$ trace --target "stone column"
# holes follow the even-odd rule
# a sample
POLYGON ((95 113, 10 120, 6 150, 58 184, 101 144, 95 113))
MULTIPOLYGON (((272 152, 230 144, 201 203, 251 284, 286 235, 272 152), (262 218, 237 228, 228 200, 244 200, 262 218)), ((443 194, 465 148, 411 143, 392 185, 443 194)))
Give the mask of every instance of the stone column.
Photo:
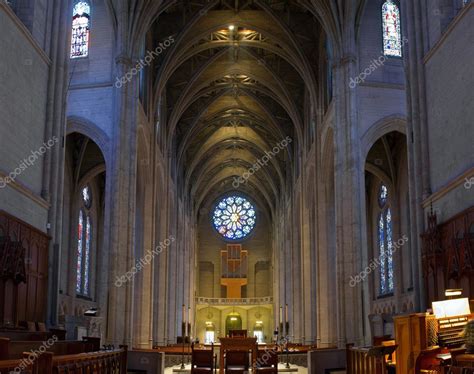
POLYGON ((413 273, 414 287, 417 297, 415 301, 415 310, 426 310, 421 264, 421 251, 422 243, 420 235, 424 230, 424 213, 421 207, 422 201, 431 194, 429 158, 428 147, 428 130, 426 114, 425 79, 423 58, 425 51, 424 38, 426 34, 422 14, 424 9, 419 2, 401 0, 401 8, 403 23, 403 34, 407 41, 404 47, 404 56, 406 76, 407 110, 408 170, 408 175, 410 195, 411 196, 410 207, 411 220, 410 245, 414 249, 413 264, 413 273))
POLYGON ((62 238, 64 174, 66 109, 65 105, 69 79, 68 74, 69 49, 67 36, 70 20, 68 2, 49 0, 50 6, 54 11, 48 13, 48 20, 51 32, 47 44, 50 49, 46 51, 51 59, 51 64, 49 68, 49 76, 47 98, 46 122, 44 139, 45 143, 55 139, 59 140, 44 154, 43 167, 43 178, 42 197, 51 204, 48 214, 48 222, 50 226, 48 233, 52 238, 49 244, 49 265, 47 313, 47 324, 51 326, 57 325, 58 311, 59 278, 61 259, 60 253, 65 249, 61 248, 62 238))
MULTIPOLYGON (((312 253, 312 245, 315 232, 312 220, 314 218, 312 213, 314 201, 305 179, 302 191, 303 193, 302 198, 299 202, 301 208, 301 212, 300 216, 302 233, 301 248, 301 273, 302 295, 303 304, 302 311, 302 335, 304 339, 303 344, 314 344, 314 337, 316 328, 315 321, 316 316, 314 307, 315 299, 313 296, 313 292, 316 287, 314 267, 317 261, 316 253, 312 253)), ((314 181, 309 182, 314 184, 314 181)), ((304 176, 306 177, 306 172, 304 176)))
POLYGON ((116 76, 119 78, 127 76, 131 76, 129 81, 114 90, 114 112, 111 166, 107 181, 110 185, 111 197, 110 205, 111 212, 109 238, 109 279, 108 326, 106 342, 117 344, 131 344, 132 322, 133 278, 129 281, 124 282, 119 288, 117 284, 117 277, 121 277, 131 270, 135 260, 132 251, 135 235, 136 175, 136 163, 137 93, 137 76, 131 73, 134 64, 130 57, 125 55, 120 55, 116 60, 116 76))
POLYGON ((360 160, 359 140, 356 103, 356 90, 349 87, 350 78, 357 75, 356 60, 352 55, 347 55, 334 67, 335 107, 336 118, 335 123, 335 181, 336 233, 337 308, 338 316, 338 345, 341 349, 348 343, 362 343, 363 332, 362 327, 364 316, 361 300, 361 290, 359 286, 349 287, 350 277, 358 272, 360 268, 361 240, 361 214, 360 189, 363 173, 359 170, 360 160))
MULTIPOLYGON (((153 345, 157 345, 162 346, 166 344, 166 305, 165 301, 167 297, 167 275, 168 269, 167 265, 171 247, 167 246, 159 256, 155 257, 153 264, 153 345)), ((157 178, 155 179, 156 187, 155 191, 157 204, 154 207, 154 214, 157 218, 155 227, 156 233, 155 245, 165 240, 168 236, 167 232, 168 218, 168 209, 169 199, 163 199, 162 196, 166 196, 168 183, 164 184, 162 180, 158 179, 161 174, 157 173, 157 178)))

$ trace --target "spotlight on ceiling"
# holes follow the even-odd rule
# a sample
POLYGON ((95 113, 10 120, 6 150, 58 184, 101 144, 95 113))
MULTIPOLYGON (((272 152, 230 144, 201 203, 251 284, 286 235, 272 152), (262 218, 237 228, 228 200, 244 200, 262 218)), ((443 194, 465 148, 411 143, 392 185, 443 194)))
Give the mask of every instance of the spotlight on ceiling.
POLYGON ((235 26, 233 25, 229 25, 228 28, 231 32, 232 31, 235 29, 235 26))

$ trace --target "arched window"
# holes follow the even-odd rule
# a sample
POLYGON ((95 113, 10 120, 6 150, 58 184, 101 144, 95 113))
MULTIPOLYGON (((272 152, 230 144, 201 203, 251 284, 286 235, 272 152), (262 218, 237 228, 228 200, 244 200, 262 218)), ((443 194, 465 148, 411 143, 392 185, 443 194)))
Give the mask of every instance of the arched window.
POLYGON ((76 1, 73 10, 72 26, 71 47, 70 57, 73 58, 84 57, 88 57, 89 45, 90 21, 90 4, 86 1, 76 1))
POLYGON ((77 259, 76 282, 76 293, 79 295, 90 296, 90 263, 91 251, 92 229, 90 214, 90 210, 92 206, 92 194, 89 186, 85 186, 81 191, 81 206, 79 210, 79 213, 77 229, 77 259))
POLYGON ((400 22, 400 14, 399 7, 391 0, 387 0, 382 7, 382 16, 383 38, 383 51, 385 56, 389 56, 400 57, 402 56, 401 33, 400 22))
POLYGON ((381 183, 378 194, 378 198, 379 212, 377 218, 377 241, 380 266, 380 294, 382 295, 392 293, 394 288, 393 253, 393 235, 392 212, 390 206, 390 198, 388 189, 385 184, 381 183))

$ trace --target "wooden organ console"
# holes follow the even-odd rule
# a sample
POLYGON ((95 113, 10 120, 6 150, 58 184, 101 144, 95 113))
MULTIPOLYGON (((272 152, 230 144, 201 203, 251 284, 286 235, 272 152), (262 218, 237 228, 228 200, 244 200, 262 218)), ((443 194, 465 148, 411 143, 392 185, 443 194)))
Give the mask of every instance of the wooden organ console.
MULTIPOLYGON (((469 309, 468 299, 458 299, 441 302, 448 306, 450 302, 456 302, 463 300, 466 307, 465 312, 459 315, 447 313, 449 315, 440 315, 435 306, 435 314, 421 313, 394 317, 395 325, 395 340, 398 345, 397 356, 397 374, 417 374, 424 371, 426 373, 443 373, 445 364, 451 360, 451 350, 461 347, 465 342, 462 333, 469 320, 474 318, 469 309)), ((450 313, 456 313, 455 309, 450 313)), ((442 308, 442 313, 446 311, 442 308)))
POLYGON ((434 314, 420 313, 394 317, 395 338, 398 345, 397 354, 397 374, 416 374, 420 372, 431 373, 443 373, 445 369, 444 364, 452 359, 453 363, 457 365, 456 355, 464 349, 455 348, 464 345, 464 340, 460 334, 469 320, 473 318, 469 308, 445 315, 439 313, 439 303, 458 303, 460 299, 455 299, 438 302, 446 297, 446 290, 462 288, 462 293, 470 299, 474 299, 474 205, 447 220, 442 223, 438 223, 437 213, 432 210, 427 217, 427 231, 421 235, 423 243, 421 257, 423 278, 427 305, 432 303, 434 314))

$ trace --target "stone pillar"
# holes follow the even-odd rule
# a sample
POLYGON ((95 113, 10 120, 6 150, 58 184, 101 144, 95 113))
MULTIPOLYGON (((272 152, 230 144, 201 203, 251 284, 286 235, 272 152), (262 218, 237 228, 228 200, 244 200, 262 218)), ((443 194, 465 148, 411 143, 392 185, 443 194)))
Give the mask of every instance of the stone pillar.
POLYGON ((45 130, 44 143, 56 139, 55 145, 44 154, 43 169, 42 197, 51 204, 48 213, 48 222, 50 226, 48 233, 52 238, 49 244, 49 275, 48 279, 47 324, 51 326, 57 325, 58 313, 59 278, 60 274, 61 252, 65 250, 61 247, 62 239, 64 172, 65 146, 64 142, 66 117, 65 105, 69 79, 68 74, 69 48, 67 35, 70 22, 68 2, 49 0, 50 6, 54 11, 48 13, 48 22, 51 31, 48 42, 49 48, 48 52, 51 62, 49 69, 49 77, 47 97, 47 116, 45 130))
MULTIPOLYGON (((300 216, 302 233, 301 248, 301 273, 302 295, 303 304, 302 307, 302 330, 303 344, 314 344, 316 339, 314 339, 316 327, 315 321, 316 315, 314 306, 315 300, 313 293, 316 287, 314 267, 317 265, 317 258, 316 253, 312 251, 314 240, 315 228, 313 225, 313 216, 312 212, 314 208, 314 197, 310 195, 313 190, 308 188, 308 184, 305 178, 305 182, 301 185, 306 186, 302 189, 303 193, 302 198, 299 202, 301 208, 301 212, 300 216)), ((314 181, 309 182, 314 186, 314 181)))
POLYGON ((114 90, 114 109, 113 134, 111 154, 111 166, 107 181, 110 185, 111 199, 110 203, 111 215, 108 247, 109 251, 109 274, 108 327, 106 341, 110 343, 131 345, 133 285, 133 278, 129 281, 124 282, 119 288, 117 278, 123 276, 133 268, 135 260, 132 251, 135 235, 136 175, 136 161, 137 96, 137 76, 129 73, 134 65, 130 57, 121 54, 116 60, 116 75, 120 78, 126 74, 131 75, 131 79, 114 90))
MULTIPOLYGON (((159 256, 155 257, 153 264, 153 346, 157 345, 162 346, 166 344, 167 329, 166 328, 166 305, 165 301, 167 296, 167 265, 170 252, 171 246, 167 246, 159 256)), ((155 226, 156 234, 155 246, 159 242, 163 242, 168 236, 167 232, 168 214, 168 209, 169 199, 163 199, 162 196, 166 196, 168 183, 164 184, 158 172, 155 180, 156 185, 155 193, 157 202, 154 207, 154 214, 157 218, 155 226)))
POLYGON ((363 173, 359 170, 360 160, 359 140, 356 103, 356 90, 349 87, 350 78, 357 75, 355 57, 350 55, 341 59, 334 68, 335 106, 336 119, 335 124, 335 172, 336 242, 337 302, 338 324, 338 348, 343 348, 346 343, 362 343, 362 324, 365 317, 361 300, 361 290, 359 286, 349 287, 350 276, 356 275, 360 268, 361 238, 361 206, 360 197, 361 180, 363 173))
POLYGON ((403 29, 402 33, 407 41, 404 47, 404 54, 406 77, 407 109, 408 170, 409 189, 411 198, 410 207, 411 222, 410 245, 414 249, 413 264, 413 275, 415 294, 417 295, 414 306, 416 310, 425 310, 425 291, 423 285, 421 262, 421 253, 422 243, 420 235, 424 230, 424 213, 421 207, 422 201, 431 194, 429 158, 428 147, 428 130, 426 114, 425 79, 423 58, 426 52, 424 42, 426 30, 422 15, 425 10, 421 3, 401 0, 402 19, 406 21, 402 23, 403 29))

